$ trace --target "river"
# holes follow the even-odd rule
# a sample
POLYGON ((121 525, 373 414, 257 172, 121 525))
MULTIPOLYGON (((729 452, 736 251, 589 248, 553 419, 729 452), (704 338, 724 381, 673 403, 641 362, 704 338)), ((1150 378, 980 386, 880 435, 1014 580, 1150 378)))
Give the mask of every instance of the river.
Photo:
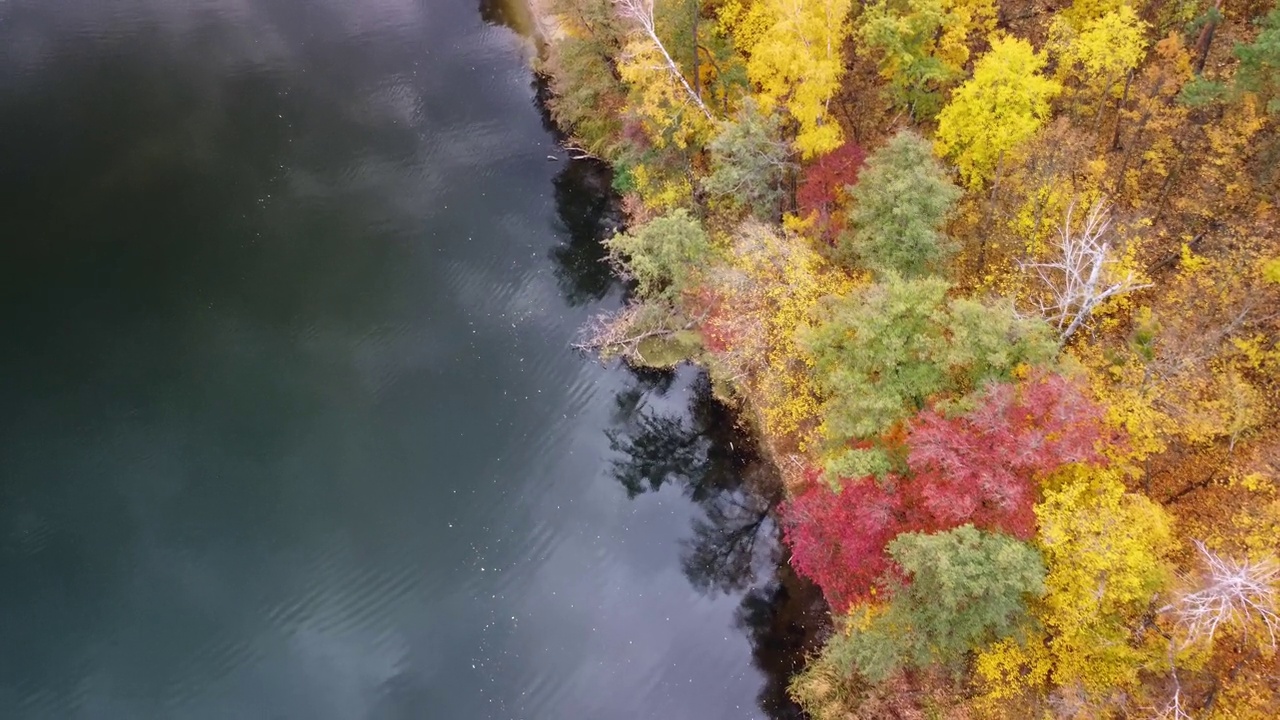
POLYGON ((812 607, 786 568, 767 509, 778 501, 766 468, 695 370, 651 374, 600 364, 568 349, 578 328, 593 314, 619 305, 622 292, 601 261, 598 237, 615 223, 600 167, 567 161, 539 107, 525 39, 497 23, 511 13, 461 0, 8 0, 0 4, 0 328, 0 718, 35 718, 701 720, 796 717, 782 693, 812 607))

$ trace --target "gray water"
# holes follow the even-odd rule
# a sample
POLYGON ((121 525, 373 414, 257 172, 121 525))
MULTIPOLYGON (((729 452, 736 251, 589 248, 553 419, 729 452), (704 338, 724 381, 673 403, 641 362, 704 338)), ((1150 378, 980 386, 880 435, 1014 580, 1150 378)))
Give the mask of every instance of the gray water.
POLYGON ((589 315, 618 305, 621 293, 600 261, 599 236, 614 224, 601 167, 566 162, 540 112, 525 39, 493 22, 511 14, 459 0, 8 0, 0 3, 0 702, 0 718, 382 718, 578 720, 793 717, 780 692, 812 609, 785 568, 767 512, 776 501, 764 467, 695 371, 639 374, 576 355, 568 346, 589 315))

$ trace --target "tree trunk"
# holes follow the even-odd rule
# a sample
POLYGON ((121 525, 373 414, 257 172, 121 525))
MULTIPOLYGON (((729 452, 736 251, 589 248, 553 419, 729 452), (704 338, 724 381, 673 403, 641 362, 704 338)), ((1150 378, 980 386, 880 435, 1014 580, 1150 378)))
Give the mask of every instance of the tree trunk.
POLYGON ((700 100, 702 90, 700 80, 700 59, 698 39, 698 28, 700 17, 700 13, 699 0, 692 0, 693 15, 692 22, 692 38, 693 56, 692 65, 693 87, 694 93, 700 100))
POLYGON ((1221 15, 1220 10, 1222 0, 1216 0, 1214 7, 1209 10, 1207 14, 1208 18, 1197 39, 1195 47, 1196 59, 1194 66, 1194 72, 1197 77, 1202 74, 1221 15))
POLYGON ((1120 149, 1120 135, 1121 121, 1133 77, 1134 71, 1130 70, 1127 74, 1121 100, 1117 108, 1117 114, 1110 144, 1110 151, 1115 151, 1120 149))

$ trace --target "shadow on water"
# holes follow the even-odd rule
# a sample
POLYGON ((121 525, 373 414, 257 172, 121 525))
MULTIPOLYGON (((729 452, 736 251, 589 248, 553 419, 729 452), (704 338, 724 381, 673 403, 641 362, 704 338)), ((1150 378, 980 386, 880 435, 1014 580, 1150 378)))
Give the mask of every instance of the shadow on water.
POLYGON ((737 424, 733 411, 714 398, 707 373, 686 368, 676 372, 633 370, 634 383, 616 396, 617 425, 607 432, 614 453, 613 475, 631 497, 675 486, 702 511, 693 521, 690 536, 682 541, 681 566, 690 583, 702 593, 743 595, 734 621, 751 643, 754 663, 767 678, 757 701, 773 720, 791 720, 803 716, 786 695, 787 683, 811 648, 815 631, 822 626, 823 604, 815 588, 792 573, 774 516, 784 494, 775 469, 758 451, 752 437, 737 424), (687 387, 690 400, 683 412, 661 412, 650 407, 678 386, 687 387), (691 382, 680 381, 693 373, 691 382))
MULTIPOLYGON (((631 499, 674 486, 700 508, 689 536, 681 541, 681 567, 690 584, 701 593, 742 595, 734 623, 750 642, 754 663, 766 679, 757 697, 758 706, 773 720, 802 720, 803 714, 787 695, 787 684, 814 646, 826 620, 826 607, 816 587, 793 573, 775 521, 775 510, 783 499, 783 488, 774 468, 759 452, 752 436, 739 425, 734 412, 715 398, 707 374, 688 367, 673 371, 627 367, 632 382, 616 394, 612 428, 606 431, 613 452, 612 473, 631 499), (680 388, 691 398, 683 411, 671 413, 650 407, 680 388)), ((562 297, 573 307, 600 303, 622 287, 609 265, 602 240, 623 227, 623 218, 608 164, 592 159, 568 160, 553 180, 557 215, 565 241, 549 252, 562 297)), ((508 27, 527 37, 532 24, 522 0, 481 0, 480 13, 487 22, 508 27)), ((547 130, 563 138, 546 105, 548 88, 544 78, 534 77, 535 101, 547 130)))

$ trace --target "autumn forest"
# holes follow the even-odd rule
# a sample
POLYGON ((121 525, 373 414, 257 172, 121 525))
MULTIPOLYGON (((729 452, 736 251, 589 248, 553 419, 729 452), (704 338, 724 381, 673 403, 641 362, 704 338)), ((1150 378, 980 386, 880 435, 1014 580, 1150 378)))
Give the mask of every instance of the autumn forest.
POLYGON ((1280 718, 1280 494, 1280 132, 1280 11, 1271 0, 867 0, 539 0, 550 107, 572 153, 609 162, 630 228, 606 241, 611 261, 634 284, 631 302, 585 328, 581 348, 644 365, 699 362, 778 467, 788 496, 779 514, 794 569, 822 588, 833 626, 789 689, 810 718, 1280 718))

